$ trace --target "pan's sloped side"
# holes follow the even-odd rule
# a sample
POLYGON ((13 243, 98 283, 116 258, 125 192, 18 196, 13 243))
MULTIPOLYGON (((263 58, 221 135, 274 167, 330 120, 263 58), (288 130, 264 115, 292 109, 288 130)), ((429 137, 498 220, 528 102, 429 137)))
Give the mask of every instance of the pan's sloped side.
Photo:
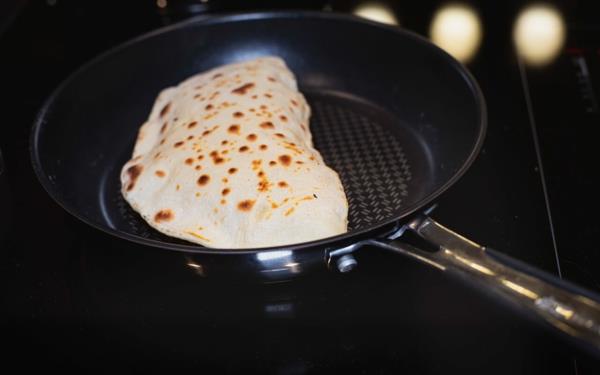
MULTIPOLYGON (((37 175, 49 194, 68 211, 84 221, 111 234, 147 245, 190 252, 219 252, 165 238, 150 238, 127 226, 116 199, 109 199, 109 189, 114 189, 113 173, 120 169, 131 149, 139 126, 146 118, 157 93, 165 87, 176 84, 188 76, 222 64, 263 55, 277 55, 283 58, 297 76, 301 90, 341 106, 351 113, 359 102, 372 103, 366 106, 377 110, 359 110, 360 114, 388 133, 390 139, 398 141, 404 158, 397 157, 397 164, 411 167, 403 172, 412 178, 398 177, 395 181, 405 184, 401 199, 392 200, 394 206, 367 223, 344 235, 309 243, 287 246, 288 250, 338 246, 381 233, 434 199, 462 175, 476 156, 485 133, 485 107, 482 96, 473 79, 463 67, 441 50, 414 34, 347 16, 322 13, 301 12, 234 15, 194 19, 145 36, 119 47, 96 59, 71 76, 51 97, 41 111, 32 133, 32 158, 37 175)), ((381 163, 381 152, 365 153, 364 165, 381 163)), ((373 175, 363 174, 367 179, 382 180, 388 168, 372 167, 373 175)), ((329 150, 325 139, 315 139, 324 154, 333 160, 337 155, 329 150)), ((388 193, 385 187, 375 186, 371 193, 375 199, 388 193)), ((380 142, 368 146, 375 151, 390 148, 380 142)), ((344 130, 344 116, 339 116, 334 125, 344 130)), ((323 116, 314 123, 330 126, 323 116)), ((361 221, 360 213, 350 212, 357 222, 361 221)), ((237 253, 252 253, 257 249, 248 249, 237 253)), ((336 142, 338 150, 344 146, 336 142)))

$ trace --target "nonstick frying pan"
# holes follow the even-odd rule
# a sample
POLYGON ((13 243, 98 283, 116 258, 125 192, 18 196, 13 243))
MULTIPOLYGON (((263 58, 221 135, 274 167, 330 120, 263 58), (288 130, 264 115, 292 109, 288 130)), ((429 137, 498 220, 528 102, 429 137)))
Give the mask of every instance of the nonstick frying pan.
POLYGON ((275 281, 297 276, 324 265, 346 271, 356 265, 351 253, 368 244, 402 254, 463 278, 532 313, 562 332, 600 348, 600 306, 592 294, 476 244, 442 226, 426 215, 434 200, 462 176, 479 153, 486 127, 486 111, 483 95, 467 70, 443 51, 418 36, 405 31, 348 16, 313 12, 278 13, 274 12, 196 18, 140 37, 116 48, 85 65, 58 88, 43 107, 34 126, 31 141, 32 164, 42 185, 63 208, 83 221, 110 234, 144 245, 182 252, 203 275, 226 269, 237 275, 275 281), (327 163, 340 174, 350 205, 348 233, 330 238, 277 248, 226 250, 205 248, 162 235, 149 227, 125 202, 120 193, 119 170, 129 158, 139 125, 144 121, 158 92, 193 74, 223 64, 264 55, 282 56, 294 73, 313 110, 311 125, 314 141, 327 163), (433 245, 437 251, 423 251, 409 244, 402 235, 409 230, 433 245))

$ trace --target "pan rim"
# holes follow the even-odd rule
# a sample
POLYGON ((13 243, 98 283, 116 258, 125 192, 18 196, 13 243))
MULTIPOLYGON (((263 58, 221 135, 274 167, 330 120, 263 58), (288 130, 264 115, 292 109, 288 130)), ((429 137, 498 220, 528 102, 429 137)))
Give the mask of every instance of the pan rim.
POLYGON ((361 237, 398 222, 411 215, 431 203, 458 181, 466 172, 477 158, 484 142, 487 129, 487 107, 482 91, 474 78, 464 65, 423 37, 411 31, 342 13, 311 11, 262 11, 260 12, 228 13, 213 15, 200 15, 141 35, 120 44, 98 55, 85 63, 69 75, 47 98, 37 114, 32 127, 29 144, 30 158, 36 177, 49 196, 66 212, 90 226, 110 235, 142 245, 168 250, 186 253, 234 255, 253 254, 268 251, 295 251, 317 247, 326 248, 337 242, 346 241, 361 237), (102 225, 81 214, 67 202, 54 193, 51 179, 42 169, 39 151, 40 134, 47 114, 64 89, 84 71, 132 45, 160 35, 192 25, 207 25, 263 19, 289 19, 291 18, 306 18, 329 19, 362 24, 388 31, 408 37, 426 46, 434 51, 459 73, 474 95, 478 113, 479 132, 466 159, 450 178, 435 190, 416 202, 405 207, 394 217, 364 228, 334 236, 308 242, 273 247, 234 249, 203 247, 197 244, 183 244, 167 243, 157 240, 145 238, 102 225))

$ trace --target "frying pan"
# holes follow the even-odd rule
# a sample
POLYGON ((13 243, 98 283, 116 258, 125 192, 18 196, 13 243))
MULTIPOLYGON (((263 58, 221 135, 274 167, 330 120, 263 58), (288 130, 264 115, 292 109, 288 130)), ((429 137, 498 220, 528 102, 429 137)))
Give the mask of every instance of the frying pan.
POLYGON ((224 269, 235 275, 275 281, 296 277, 324 265, 345 272, 357 264, 351 254, 366 244, 399 253, 458 276, 529 312, 565 334, 582 339, 593 347, 600 348, 600 306, 591 293, 483 247, 447 229, 427 215, 435 199, 462 176, 475 159, 482 144, 486 127, 486 109, 482 93, 467 70, 443 51, 413 33, 352 17, 327 13, 304 12, 284 13, 275 12, 201 17, 150 33, 116 48, 90 62, 65 81, 46 102, 35 123, 30 143, 34 170, 49 195, 74 216, 106 233, 141 244, 184 253, 189 265, 205 276, 224 269), (120 193, 119 169, 130 157, 138 128, 145 119, 158 92, 194 74, 224 64, 264 55, 282 56, 297 77, 301 91, 306 95, 313 111, 311 126, 314 142, 328 164, 339 173, 349 200, 349 231, 343 235, 276 248, 229 250, 205 248, 165 236, 152 229, 127 205, 120 193), (412 232, 434 246, 436 251, 423 251, 404 240, 404 232, 412 232))

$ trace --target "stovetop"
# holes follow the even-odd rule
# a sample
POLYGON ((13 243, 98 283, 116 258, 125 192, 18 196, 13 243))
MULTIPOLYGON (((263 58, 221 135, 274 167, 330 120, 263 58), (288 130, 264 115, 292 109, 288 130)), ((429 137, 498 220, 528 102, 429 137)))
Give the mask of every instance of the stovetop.
MULTIPOLYGON (((0 74, 4 95, 0 144, 5 168, 0 174, 0 238, 4 284, 5 336, 10 343, 4 363, 26 368, 132 372, 186 368, 204 371, 299 374, 333 372, 374 373, 449 373, 573 374, 592 373, 600 369, 598 362, 515 312, 444 275, 408 260, 367 248, 356 254, 360 266, 348 275, 324 271, 306 278, 282 284, 258 285, 204 278, 187 265, 185 257, 132 245, 94 230, 63 212, 45 193, 34 177, 28 154, 28 135, 36 112, 50 92, 77 67, 100 52, 134 36, 197 13, 250 9, 245 1, 176 1, 84 2, 49 0, 12 3, 0 20, 0 74)), ((594 290, 599 290, 600 258, 594 247, 600 224, 594 217, 599 202, 593 200, 594 147, 593 128, 598 125, 599 27, 590 16, 590 1, 556 6, 566 25, 566 41, 543 66, 525 55, 517 57, 512 40, 513 25, 524 6, 515 2, 467 4, 477 15, 483 28, 481 43, 466 64, 480 84, 488 103, 489 129, 482 153, 468 173, 437 202, 434 218, 471 239, 594 290)), ((387 2, 398 24, 427 36, 432 16, 448 5, 436 2, 416 5, 387 2)), ((290 1, 287 7, 349 12, 361 4, 356 1, 290 1)), ((261 2, 261 9, 276 7, 275 2, 261 2)))

